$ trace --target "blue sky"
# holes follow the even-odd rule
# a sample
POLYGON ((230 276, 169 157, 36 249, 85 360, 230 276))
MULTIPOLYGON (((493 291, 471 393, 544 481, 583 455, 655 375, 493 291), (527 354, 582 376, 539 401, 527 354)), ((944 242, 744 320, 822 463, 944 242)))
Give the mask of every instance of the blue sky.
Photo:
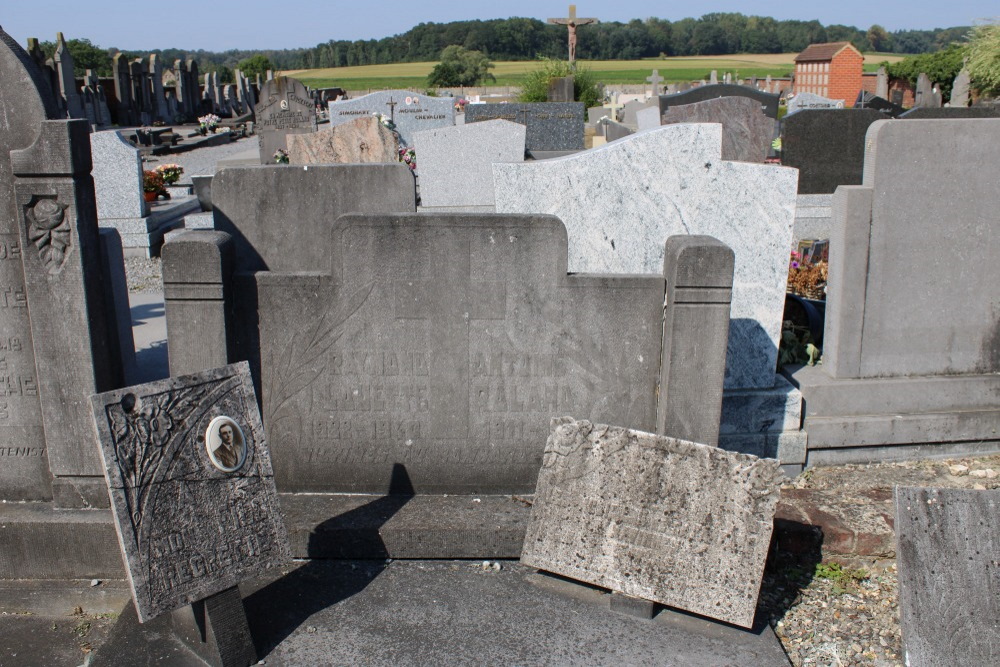
MULTIPOLYGON (((23 46, 28 36, 51 41, 60 30, 69 38, 87 38, 99 46, 136 50, 174 47, 220 51, 231 49, 271 49, 311 47, 331 39, 373 39, 400 33, 419 23, 522 16, 542 19, 565 16, 569 3, 562 0, 510 0, 480 4, 469 0, 296 0, 292 1, 270 0, 199 0, 179 2, 147 0, 5 0, 0 11, 0 26, 23 46)), ((971 24, 977 20, 1000 14, 996 0, 958 0, 920 4, 907 0, 842 0, 820 3, 761 0, 713 3, 583 0, 577 2, 578 15, 609 21, 621 21, 652 16, 673 20, 715 12, 737 12, 783 19, 818 20, 826 25, 836 23, 866 28, 876 22, 891 31, 899 29, 927 29, 971 24)))

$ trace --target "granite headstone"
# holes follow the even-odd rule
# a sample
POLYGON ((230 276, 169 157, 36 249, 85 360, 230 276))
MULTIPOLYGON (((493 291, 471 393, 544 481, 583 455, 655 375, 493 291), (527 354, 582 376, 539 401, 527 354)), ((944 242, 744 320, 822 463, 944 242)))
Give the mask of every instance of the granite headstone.
POLYGON ((261 164, 274 163, 274 155, 277 150, 287 150, 286 136, 290 134, 302 134, 316 132, 317 128, 316 113, 305 86, 299 81, 290 77, 279 76, 268 81, 261 90, 260 99, 254 110, 256 121, 255 127, 259 140, 261 164))
POLYGON ((143 198, 143 171, 140 153, 130 142, 126 141, 117 129, 92 133, 90 139, 93 162, 93 172, 98 218, 104 226, 120 226, 112 221, 139 220, 147 215, 146 204, 143 198))
POLYGON ((419 132, 414 135, 420 180, 421 201, 423 206, 494 206, 494 194, 492 164, 496 162, 519 162, 524 161, 526 129, 524 125, 504 120, 494 120, 453 127, 419 132))
POLYGON ((935 104, 934 94, 932 82, 926 73, 921 72, 918 76, 916 86, 914 107, 931 107, 940 106, 935 104))
POLYGON ((640 109, 635 114, 636 127, 638 131, 642 131, 658 127, 662 124, 660 112, 658 107, 654 105, 640 109))
POLYGON ((520 562, 633 597, 653 601, 748 628, 753 625, 782 476, 778 461, 729 452, 701 444, 567 417, 552 420, 520 562))
POLYGON ((329 103, 329 117, 331 125, 335 126, 363 116, 383 115, 394 124, 402 145, 412 148, 413 142, 413 133, 423 130, 455 125, 454 99, 449 97, 439 98, 404 90, 387 90, 368 94, 357 98, 329 103))
POLYGON ((551 151, 580 150, 584 149, 584 104, 579 102, 568 103, 519 103, 497 104, 470 104, 466 106, 465 120, 467 125, 472 123, 498 119, 519 123, 526 126, 526 151, 551 151))
POLYGON ((870 109, 855 109, 803 110, 782 119, 782 164, 799 169, 799 181, 798 192, 802 194, 824 194, 833 193, 839 185, 856 185, 861 183, 865 154, 865 139, 869 126, 876 121, 885 117, 880 111, 870 109))
POLYGON ((755 100, 759 103, 764 114, 773 119, 777 118, 780 96, 765 93, 749 87, 731 84, 717 84, 706 86, 701 86, 688 91, 671 95, 659 95, 659 105, 662 114, 672 107, 707 101, 714 98, 732 96, 745 97, 755 100))
POLYGON ((721 160, 722 128, 717 124, 677 124, 647 131, 574 156, 521 164, 494 164, 497 213, 552 213, 565 222, 569 236, 569 271, 624 274, 659 273, 663 264, 663 242, 672 234, 707 234, 734 248, 736 263, 726 375, 726 387, 773 387, 787 278, 787 263, 794 218, 797 171, 783 167, 721 160))
POLYGON ((951 107, 956 108, 962 108, 969 106, 969 99, 971 80, 970 74, 967 67, 963 67, 954 80, 952 87, 950 102, 951 107))
POLYGON ((722 160, 762 163, 766 157, 772 141, 775 130, 775 121, 761 112, 760 105, 756 100, 737 96, 727 96, 694 103, 669 107, 660 119, 663 125, 682 123, 721 123, 723 132, 722 139, 722 160))

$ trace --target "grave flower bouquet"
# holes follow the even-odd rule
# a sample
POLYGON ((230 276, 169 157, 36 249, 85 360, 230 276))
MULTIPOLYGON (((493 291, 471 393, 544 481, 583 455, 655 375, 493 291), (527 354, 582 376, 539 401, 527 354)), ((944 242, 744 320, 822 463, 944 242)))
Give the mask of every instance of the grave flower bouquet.
POLYGON ((377 112, 373 112, 373 116, 383 125, 387 128, 392 131, 396 131, 396 126, 393 121, 383 114, 377 112))
POLYGON ((399 161, 408 165, 411 170, 416 170, 416 159, 415 150, 412 148, 403 147, 398 150, 399 157, 399 161))
POLYGON ((787 292, 811 299, 824 300, 828 271, 827 261, 819 261, 811 263, 803 259, 799 252, 792 252, 790 257, 787 287, 787 292))
POLYGON ((157 167, 155 170, 162 178, 165 185, 172 185, 177 182, 184 171, 180 165, 176 164, 165 164, 157 167))
POLYGON ((199 130, 203 135, 209 132, 214 133, 221 120, 216 114, 208 114, 198 118, 199 124, 199 130))
POLYGON ((147 193, 152 193, 159 194, 164 191, 164 181, 163 176, 154 170, 143 170, 143 191, 147 193))
POLYGON ((274 163, 279 164, 289 164, 289 156, 288 152, 283 149, 277 149, 273 155, 274 163))
POLYGON ((454 108, 457 113, 463 113, 468 102, 465 98, 459 98, 455 103, 454 108))

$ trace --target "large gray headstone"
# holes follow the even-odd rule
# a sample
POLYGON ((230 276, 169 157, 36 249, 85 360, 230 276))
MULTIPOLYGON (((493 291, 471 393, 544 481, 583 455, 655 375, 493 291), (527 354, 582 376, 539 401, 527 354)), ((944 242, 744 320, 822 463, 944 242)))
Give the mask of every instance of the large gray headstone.
POLYGON ((556 215, 566 224, 569 237, 569 271, 626 274, 659 273, 663 263, 663 243, 673 234, 704 234, 717 238, 734 249, 736 261, 726 375, 726 388, 772 387, 786 290, 788 256, 794 219, 797 171, 782 167, 721 160, 722 128, 716 124, 678 124, 647 131, 577 155, 538 162, 494 165, 497 213, 546 213, 556 215))
POLYGON ((244 362, 215 370, 121 389, 92 397, 93 417, 98 432, 115 522, 139 619, 143 621, 238 585, 240 581, 290 561, 291 556, 279 510, 271 462, 248 365, 244 362))
POLYGON ((138 219, 146 216, 146 204, 144 200, 142 183, 143 173, 141 157, 137 149, 122 137, 121 132, 116 130, 109 130, 91 134, 90 140, 93 159, 93 174, 99 221, 105 222, 105 226, 114 225, 109 221, 121 219, 138 219))
POLYGON ((492 164, 496 162, 520 162, 524 160, 526 130, 524 125, 504 120, 495 120, 415 133, 415 148, 418 160, 422 206, 493 206, 494 194, 492 164))
POLYGON ((759 103, 763 113, 773 119, 777 118, 780 96, 762 92, 750 87, 727 83, 697 87, 685 92, 669 95, 661 95, 658 99, 661 111, 665 113, 669 108, 706 101, 712 99, 731 96, 746 97, 755 100, 759 103))
POLYGON ((823 368, 834 377, 887 377, 1000 373, 1000 348, 995 300, 982 288, 1000 281, 994 220, 1000 207, 1000 192, 995 183, 996 146, 1000 144, 1000 119, 877 121, 868 129, 863 187, 841 188, 834 194, 831 248, 823 368), (959 197, 940 197, 942 173, 961 193, 959 197), (902 342, 901 331, 913 334, 902 342))
POLYGON ((778 461, 723 451, 712 446, 564 417, 552 421, 520 562, 638 598, 650 600, 748 628, 753 625, 782 476, 778 461))
POLYGON ((370 116, 377 113, 386 116, 394 123, 402 144, 406 146, 413 146, 413 132, 455 125, 454 98, 439 98, 404 90, 388 90, 373 93, 353 99, 329 103, 329 114, 331 126, 344 123, 362 116, 370 116))
POLYGON ((663 114, 661 120, 663 125, 682 123, 720 123, 722 127, 722 159, 727 160, 762 163, 765 159, 775 131, 775 121, 761 112, 759 101, 744 97, 727 96, 695 103, 669 107, 663 114))
POLYGON ((886 117, 883 113, 871 108, 853 109, 807 109, 785 117, 782 121, 782 164, 799 169, 799 194, 832 194, 840 185, 859 185, 862 180, 865 154, 865 136, 871 124, 886 117))
POLYGON ((940 105, 935 103, 933 88, 932 82, 926 73, 919 73, 916 85, 914 107, 935 107, 940 105))
POLYGON ((519 123, 526 126, 526 151, 549 151, 580 150, 584 149, 584 105, 580 101, 567 103, 519 103, 497 104, 470 104, 466 106, 465 119, 466 124, 499 119, 519 123))
POLYGON ((899 607, 905 664, 915 667, 946 665, 985 665, 995 663, 1000 651, 1000 536, 996 528, 1000 513, 1000 490, 972 490, 895 487, 895 524, 899 581, 899 607))
POLYGON ((420 214, 388 216, 343 216, 333 226, 325 252, 329 274, 256 273, 264 419, 269 426, 279 488, 290 491, 385 493, 402 477, 416 493, 480 494, 531 492, 534 488, 549 419, 568 412, 654 431, 665 288, 662 275, 621 278, 566 275, 566 228, 549 216, 420 214))
POLYGON ((970 74, 967 67, 963 67, 953 82, 950 101, 951 107, 967 107, 969 103, 969 98, 971 81, 970 74))
POLYGON ((274 163, 273 155, 278 149, 287 150, 286 135, 291 134, 301 134, 314 132, 318 129, 314 106, 304 85, 299 81, 290 77, 278 76, 266 83, 260 94, 260 100, 254 110, 255 116, 255 129, 259 139, 261 164, 274 163))
POLYGON ((835 100, 810 92, 800 92, 789 99, 787 105, 787 113, 790 114, 806 109, 840 109, 844 108, 844 104, 843 100, 835 100))
POLYGON ((391 164, 229 167, 217 172, 212 183, 212 198, 215 229, 231 234, 235 243, 236 270, 241 271, 271 270, 280 271, 316 271, 328 269, 329 261, 323 239, 329 224, 343 214, 354 212, 374 213, 411 212, 415 210, 415 189, 413 176, 407 166, 399 162, 391 164))

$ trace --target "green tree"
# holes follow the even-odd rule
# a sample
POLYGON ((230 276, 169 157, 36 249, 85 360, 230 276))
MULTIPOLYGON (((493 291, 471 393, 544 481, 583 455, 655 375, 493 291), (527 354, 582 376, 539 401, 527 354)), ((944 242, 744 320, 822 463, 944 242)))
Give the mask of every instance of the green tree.
POLYGON ((253 78, 258 74, 265 75, 267 71, 275 69, 271 61, 267 56, 259 53, 240 61, 237 66, 246 77, 253 78))
POLYGON ((892 50, 892 39, 888 32, 881 26, 877 24, 873 24, 868 30, 866 34, 867 40, 874 51, 879 52, 888 52, 892 50))
POLYGON ((967 49, 969 73, 973 83, 983 95, 1000 95, 1000 23, 994 22, 973 27, 967 49))
POLYGON ((474 86, 484 82, 495 82, 495 76, 488 70, 494 67, 486 55, 478 51, 468 49, 459 45, 450 45, 441 52, 440 62, 434 68, 428 77, 428 87, 439 87, 474 86))
MULTIPOLYGON (((66 41, 67 48, 72 56, 74 68, 74 76, 79 77, 84 77, 87 69, 95 70, 99 76, 112 76, 112 55, 108 51, 93 44, 87 39, 71 39, 66 41)), ((56 42, 40 42, 40 46, 47 58, 52 58, 55 52, 56 42)))
POLYGON ((586 108, 597 106, 601 104, 603 95, 594 73, 587 68, 578 66, 576 71, 572 71, 567 61, 551 59, 542 59, 540 67, 527 73, 524 77, 520 94, 518 98, 520 102, 546 102, 548 98, 549 83, 552 79, 573 76, 574 80, 574 96, 577 101, 583 102, 586 108))
POLYGON ((888 66, 887 70, 891 77, 907 79, 914 86, 920 73, 926 73, 931 81, 938 84, 945 100, 950 100, 952 82, 962 67, 966 49, 964 45, 955 44, 945 50, 934 53, 927 53, 909 57, 888 66))

